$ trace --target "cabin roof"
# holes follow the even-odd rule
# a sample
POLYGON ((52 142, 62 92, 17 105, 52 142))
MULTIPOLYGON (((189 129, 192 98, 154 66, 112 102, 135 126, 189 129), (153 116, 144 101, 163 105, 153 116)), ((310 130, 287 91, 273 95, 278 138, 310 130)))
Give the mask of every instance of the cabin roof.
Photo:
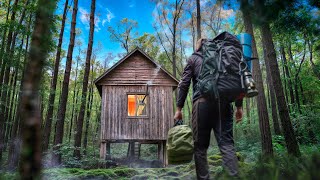
POLYGON ((179 84, 179 80, 172 75, 165 69, 155 61, 147 54, 141 49, 137 47, 138 48, 136 48, 121 59, 110 68, 97 78, 94 82, 101 96, 102 90, 102 85, 100 84, 99 83, 101 79, 102 79, 115 69, 121 64, 125 61, 131 56, 135 53, 138 52, 139 52, 144 56, 151 62, 156 66, 161 68, 160 69, 167 74, 177 85, 179 84))

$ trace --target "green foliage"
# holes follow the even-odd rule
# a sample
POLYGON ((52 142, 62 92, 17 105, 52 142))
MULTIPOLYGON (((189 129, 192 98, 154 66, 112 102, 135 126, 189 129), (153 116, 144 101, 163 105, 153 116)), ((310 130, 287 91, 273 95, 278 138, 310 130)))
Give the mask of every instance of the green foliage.
POLYGON ((292 121, 295 132, 296 137, 300 144, 314 144, 319 142, 320 138, 320 133, 319 135, 320 129, 320 120, 319 113, 316 113, 316 112, 309 109, 304 109, 302 114, 296 113, 292 121))
POLYGON ((287 156, 277 156, 273 158, 267 159, 260 157, 257 163, 248 174, 246 174, 242 177, 245 179, 263 179, 261 180, 268 179, 302 179, 300 180, 309 179, 320 179, 319 169, 320 161, 320 155, 318 151, 309 157, 303 157, 299 158, 287 156))

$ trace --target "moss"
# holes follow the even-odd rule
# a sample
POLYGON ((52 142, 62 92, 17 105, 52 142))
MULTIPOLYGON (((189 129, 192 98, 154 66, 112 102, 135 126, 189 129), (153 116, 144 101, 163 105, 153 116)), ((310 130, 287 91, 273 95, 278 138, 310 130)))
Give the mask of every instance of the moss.
POLYGON ((144 180, 155 179, 159 179, 158 176, 157 176, 153 174, 145 174, 141 175, 137 175, 132 177, 132 180, 144 180))
POLYGON ((214 166, 221 166, 222 164, 222 159, 212 160, 209 159, 208 162, 209 165, 214 166))
POLYGON ((175 171, 170 171, 165 174, 169 176, 174 176, 175 177, 179 176, 179 173, 175 171))
POLYGON ((11 180, 19 179, 18 177, 17 179, 17 174, 15 173, 0 173, 0 179, 11 180))
POLYGON ((222 156, 219 154, 214 154, 216 155, 212 155, 207 158, 210 160, 218 160, 222 159, 222 156))
POLYGON ((138 171, 134 169, 126 168, 122 169, 115 169, 114 172, 118 177, 130 177, 134 176, 138 174, 138 171))
POLYGON ((238 152, 236 152, 236 155, 239 161, 242 162, 244 161, 244 157, 238 152))

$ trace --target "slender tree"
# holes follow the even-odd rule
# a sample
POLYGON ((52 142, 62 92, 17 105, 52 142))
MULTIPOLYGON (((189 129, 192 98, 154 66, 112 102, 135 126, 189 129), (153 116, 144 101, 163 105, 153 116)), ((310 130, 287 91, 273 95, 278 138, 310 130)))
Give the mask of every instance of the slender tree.
POLYGON ((79 63, 81 60, 80 56, 81 52, 81 43, 79 40, 76 44, 80 45, 79 46, 78 48, 79 53, 77 57, 76 58, 76 63, 75 74, 74 83, 72 99, 72 107, 70 120, 69 133, 69 142, 70 144, 72 133, 72 131, 76 129, 73 128, 73 122, 76 122, 77 118, 78 106, 78 100, 79 88, 77 87, 78 83, 78 69, 79 63))
MULTIPOLYGON (((271 71, 269 67, 268 66, 266 67, 267 77, 268 88, 270 95, 270 100, 272 116, 273 124, 274 131, 276 135, 280 135, 281 134, 280 127, 278 119, 278 114, 276 100, 274 89, 272 82, 271 75, 271 71)), ((265 55, 267 54, 266 49, 267 48, 263 47, 264 57, 265 61, 268 61, 268 57, 265 55)))
POLYGON ((40 123, 41 119, 39 105, 39 86, 40 86, 42 70, 44 65, 50 44, 49 44, 51 37, 51 29, 53 21, 53 15, 56 3, 55 1, 38 0, 34 30, 32 36, 31 47, 29 57, 26 66, 22 83, 23 88, 21 98, 21 104, 20 115, 23 127, 22 129, 23 145, 22 147, 24 150, 21 155, 20 174, 24 179, 40 179, 41 167, 41 152, 40 123))
POLYGON ((66 65, 63 82, 62 92, 60 98, 60 103, 59 108, 55 133, 54 144, 53 163, 56 164, 60 164, 61 162, 61 155, 59 151, 63 140, 64 127, 66 108, 68 96, 70 75, 74 45, 76 32, 75 33, 76 25, 76 19, 78 8, 78 0, 74 0, 74 4, 73 9, 71 26, 70 37, 70 41, 67 54, 66 65))
POLYGON ((56 89, 58 76, 59 67, 61 56, 61 48, 63 39, 65 24, 67 14, 68 4, 68 0, 66 0, 65 3, 62 19, 60 33, 59 32, 59 37, 57 49, 55 60, 53 75, 50 90, 50 92, 48 104, 48 110, 47 112, 45 124, 44 131, 42 150, 45 151, 48 149, 51 132, 53 114, 55 97, 56 93, 56 89))
POLYGON ((201 38, 201 15, 200 4, 200 0, 198 0, 196 1, 197 5, 196 4, 197 8, 197 40, 201 38))
MULTIPOLYGON (((269 25, 267 21, 262 21, 260 25, 260 29, 262 38, 262 42, 264 45, 268 54, 266 55, 268 59, 265 64, 272 70, 271 77, 275 92, 277 97, 277 101, 279 112, 279 114, 286 143, 288 153, 296 156, 300 156, 300 152, 298 143, 295 136, 292 124, 290 118, 289 111, 285 99, 283 91, 282 83, 281 82, 279 69, 275 50, 272 38, 272 34, 269 25)), ((258 16, 263 17, 263 13, 265 13, 266 9, 264 5, 264 0, 254 0, 256 9, 257 7, 258 16)))
MULTIPOLYGON (((266 100, 264 92, 264 88, 263 84, 262 75, 260 67, 258 60, 257 61, 253 61, 253 70, 254 78, 256 82, 257 90, 258 88, 259 93, 257 97, 258 108, 259 122, 260 131, 262 142, 262 150, 263 154, 268 155, 273 155, 272 141, 269 122, 269 118, 268 113, 266 100)), ((241 0, 241 9, 243 17, 244 25, 247 33, 251 34, 252 36, 252 47, 253 57, 258 57, 257 49, 252 27, 251 16, 248 10, 249 6, 248 1, 246 0, 241 0)))
POLYGON ((86 103, 88 84, 90 69, 90 63, 92 51, 94 33, 94 29, 95 9, 95 0, 92 0, 91 3, 90 22, 90 28, 88 45, 86 59, 85 66, 85 70, 83 79, 83 83, 81 99, 81 105, 79 114, 77 122, 77 125, 75 137, 75 141, 74 146, 75 146, 74 155, 77 159, 81 159, 81 151, 80 153, 81 143, 82 134, 84 115, 85 115, 86 103))
MULTIPOLYGON (((1 70, 3 66, 3 59, 4 51, 6 40, 5 41, 6 37, 8 28, 4 28, 3 32, 1 45, 0 52, 0 66, 1 70)), ((8 23, 10 11, 10 8, 11 0, 8 0, 7 3, 7 7, 6 18, 5 23, 8 23)), ((1 81, 2 83, 2 79, 1 77, 1 81)))
POLYGON ((289 91, 290 97, 290 103, 293 104, 295 103, 295 99, 294 95, 292 82, 290 73, 288 65, 286 56, 285 49, 283 45, 281 45, 280 48, 281 60, 282 58, 283 63, 286 76, 288 84, 289 91))
MULTIPOLYGON (((7 56, 2 56, 1 60, 3 63, 1 67, 0 77, 0 81, 1 87, 0 86, 1 92, 0 111, 0 163, 2 160, 2 154, 4 146, 4 139, 5 125, 4 127, 5 121, 5 115, 7 98, 6 94, 7 86, 9 79, 9 75, 8 70, 11 70, 8 66, 9 57, 8 59, 7 56), (6 74, 5 78, 4 74, 6 74)), ((13 5, 13 9, 10 20, 10 24, 6 42, 6 46, 5 51, 7 54, 10 50, 12 39, 12 38, 14 31, 14 24, 16 12, 19 0, 15 0, 13 5)))
MULTIPOLYGON (((13 122, 13 127, 12 127, 10 140, 11 142, 9 147, 8 156, 8 169, 11 170, 17 167, 18 163, 18 159, 20 151, 21 141, 20 136, 21 138, 21 129, 22 123, 20 119, 20 116, 19 109, 21 109, 21 105, 22 87, 23 89, 22 84, 20 84, 18 97, 17 104, 17 110, 13 122)), ((28 56, 28 55, 30 36, 28 33, 26 36, 26 41, 24 55, 23 66, 22 64, 23 69, 25 69, 28 56)), ((26 32, 29 32, 33 23, 31 22, 32 18, 32 15, 30 15, 28 25, 26 32)), ((22 72, 22 78, 20 79, 24 79, 24 72, 22 72)))

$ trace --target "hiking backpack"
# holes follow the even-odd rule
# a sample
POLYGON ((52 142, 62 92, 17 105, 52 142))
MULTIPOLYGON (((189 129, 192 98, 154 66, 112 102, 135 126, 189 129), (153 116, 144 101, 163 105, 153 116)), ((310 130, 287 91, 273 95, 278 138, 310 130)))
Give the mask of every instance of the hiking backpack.
POLYGON ((247 64, 243 60, 242 46, 237 38, 233 35, 227 32, 223 32, 213 39, 206 39, 202 41, 202 45, 201 49, 203 57, 203 60, 200 72, 198 77, 198 81, 197 85, 202 96, 212 99, 222 99, 232 102, 237 99, 241 99, 245 95, 246 91, 244 80, 244 73, 249 72, 247 64))

